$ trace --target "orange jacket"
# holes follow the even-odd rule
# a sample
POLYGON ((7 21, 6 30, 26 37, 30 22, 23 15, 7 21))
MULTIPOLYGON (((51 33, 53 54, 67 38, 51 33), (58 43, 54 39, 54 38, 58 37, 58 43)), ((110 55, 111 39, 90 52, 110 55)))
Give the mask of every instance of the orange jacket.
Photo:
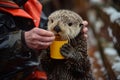
POLYGON ((3 7, 0 6, 0 11, 4 11, 9 13, 13 15, 14 16, 19 16, 28 18, 32 19, 36 27, 38 27, 40 23, 40 18, 42 10, 42 6, 38 0, 28 0, 24 5, 24 10, 22 9, 15 3, 10 2, 6 2, 0 1, 0 5, 3 5, 5 6, 3 7))

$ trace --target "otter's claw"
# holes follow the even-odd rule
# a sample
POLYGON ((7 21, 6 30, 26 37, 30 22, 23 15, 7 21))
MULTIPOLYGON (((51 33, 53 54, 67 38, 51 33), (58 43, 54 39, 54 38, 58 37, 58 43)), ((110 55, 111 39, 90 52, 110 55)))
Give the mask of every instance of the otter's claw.
POLYGON ((70 58, 74 58, 74 48, 69 44, 65 44, 61 47, 60 51, 61 53, 66 59, 70 58))

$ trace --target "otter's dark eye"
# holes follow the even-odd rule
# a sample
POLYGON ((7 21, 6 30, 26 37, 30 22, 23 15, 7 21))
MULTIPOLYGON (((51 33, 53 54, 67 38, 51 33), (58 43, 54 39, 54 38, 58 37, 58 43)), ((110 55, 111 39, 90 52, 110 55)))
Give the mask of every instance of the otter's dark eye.
POLYGON ((84 24, 79 24, 80 27, 84 26, 82 25, 84 24))
POLYGON ((53 20, 51 18, 51 23, 53 23, 53 20))
POLYGON ((72 23, 68 23, 69 26, 72 26, 72 23))

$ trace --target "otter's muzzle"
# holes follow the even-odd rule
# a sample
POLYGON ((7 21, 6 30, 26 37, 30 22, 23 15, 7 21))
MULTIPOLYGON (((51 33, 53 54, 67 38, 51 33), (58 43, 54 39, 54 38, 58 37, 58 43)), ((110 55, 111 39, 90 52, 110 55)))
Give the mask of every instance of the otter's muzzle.
POLYGON ((54 27, 54 31, 58 32, 57 33, 61 31, 60 27, 58 25, 54 27))

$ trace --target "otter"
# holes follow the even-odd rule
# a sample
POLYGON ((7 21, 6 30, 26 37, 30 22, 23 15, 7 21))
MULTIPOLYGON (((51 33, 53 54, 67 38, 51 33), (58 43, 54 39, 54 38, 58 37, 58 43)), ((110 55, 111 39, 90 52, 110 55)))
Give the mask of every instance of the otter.
POLYGON ((84 37, 82 32, 83 26, 82 21, 84 20, 78 14, 72 11, 68 10, 58 10, 54 12, 48 17, 48 30, 53 32, 55 35, 59 35, 60 36, 62 40, 68 40, 68 43, 65 44, 61 47, 60 52, 65 58, 66 59, 52 59, 50 56, 49 51, 47 51, 45 55, 45 53, 43 53, 41 61, 41 64, 44 71, 45 69, 46 75, 47 73, 48 80, 94 80, 91 69, 91 66, 89 58, 87 52, 87 42, 85 37, 84 37))

